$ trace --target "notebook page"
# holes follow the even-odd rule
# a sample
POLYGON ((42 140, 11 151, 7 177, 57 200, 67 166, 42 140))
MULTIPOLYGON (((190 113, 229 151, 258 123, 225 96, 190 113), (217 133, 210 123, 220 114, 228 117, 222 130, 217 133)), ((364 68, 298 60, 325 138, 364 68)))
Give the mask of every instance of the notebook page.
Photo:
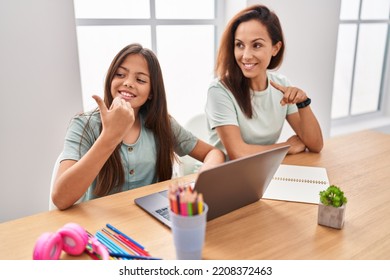
POLYGON ((325 189, 329 186, 329 181, 326 169, 321 167, 312 167, 293 165, 287 165, 281 164, 275 174, 263 196, 264 199, 269 199, 289 201, 319 204, 319 192, 325 189))

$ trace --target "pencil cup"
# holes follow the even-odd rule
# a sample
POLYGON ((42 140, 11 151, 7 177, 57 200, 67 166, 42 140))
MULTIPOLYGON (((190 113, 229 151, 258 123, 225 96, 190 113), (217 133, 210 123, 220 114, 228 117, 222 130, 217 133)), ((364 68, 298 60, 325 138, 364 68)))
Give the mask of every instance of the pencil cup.
POLYGON ((202 250, 204 244, 207 218, 208 206, 204 203, 203 213, 192 216, 185 216, 177 214, 171 211, 170 212, 171 225, 176 253, 176 258, 179 260, 202 260, 202 250))

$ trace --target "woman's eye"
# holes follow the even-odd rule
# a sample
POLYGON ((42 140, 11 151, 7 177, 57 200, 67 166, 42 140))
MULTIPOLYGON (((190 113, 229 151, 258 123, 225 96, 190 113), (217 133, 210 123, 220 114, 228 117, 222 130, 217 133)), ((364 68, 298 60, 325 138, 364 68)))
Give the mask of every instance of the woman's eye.
POLYGON ((252 46, 255 48, 260 48, 262 45, 260 43, 256 43, 252 46))
POLYGON ((236 42, 236 47, 239 48, 243 48, 243 44, 238 42, 237 44, 236 42))

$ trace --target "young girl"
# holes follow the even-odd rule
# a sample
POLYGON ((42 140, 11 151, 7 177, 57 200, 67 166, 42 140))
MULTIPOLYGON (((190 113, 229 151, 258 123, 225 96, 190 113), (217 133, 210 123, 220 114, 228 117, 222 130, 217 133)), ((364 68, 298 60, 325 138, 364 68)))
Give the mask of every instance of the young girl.
POLYGON ((282 75, 268 71, 279 67, 282 62, 285 46, 282 29, 278 17, 266 7, 261 5, 254 5, 239 12, 228 24, 222 38, 216 64, 216 73, 218 77, 209 87, 206 110, 210 131, 210 140, 212 144, 226 152, 231 160, 233 159, 275 147, 290 144, 289 154, 299 153, 307 149, 312 152, 320 152, 323 146, 323 140, 320 127, 310 107, 311 100, 302 89, 291 86, 288 80, 282 75), (283 143, 277 143, 286 119, 296 134, 283 143))
POLYGON ((115 57, 110 66, 105 80, 104 101, 99 96, 93 96, 98 105, 98 109, 74 117, 67 131, 59 168, 53 189, 52 196, 53 203, 60 209, 66 209, 81 200, 86 200, 140 187, 171 178, 175 153, 180 156, 188 154, 196 159, 205 162, 201 170, 217 165, 225 160, 222 152, 210 145, 198 139, 179 125, 168 113, 163 79, 159 63, 154 53, 138 44, 132 44, 122 49, 115 57))

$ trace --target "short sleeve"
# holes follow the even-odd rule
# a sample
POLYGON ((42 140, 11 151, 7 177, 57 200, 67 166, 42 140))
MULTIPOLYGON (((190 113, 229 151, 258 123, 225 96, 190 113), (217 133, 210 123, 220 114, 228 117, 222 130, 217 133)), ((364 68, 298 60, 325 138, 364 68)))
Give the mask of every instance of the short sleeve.
POLYGON ((230 95, 226 89, 218 82, 214 81, 210 86, 208 90, 207 99, 206 104, 205 111, 210 129, 214 129, 216 127, 224 125, 238 125, 237 115, 234 97, 230 95))
POLYGON ((298 112, 298 108, 297 108, 296 104, 289 104, 287 108, 287 115, 288 115, 298 112))
POLYGON ((189 154, 195 147, 197 143, 198 139, 197 137, 192 134, 192 133, 181 126, 175 119, 171 117, 170 119, 171 121, 171 125, 175 140, 174 149, 175 153, 180 156, 184 156, 189 154))
POLYGON ((100 121, 99 116, 95 115, 80 115, 73 118, 70 123, 67 130, 65 138, 63 151, 61 156, 60 161, 68 159, 74 160, 78 161, 88 151, 99 136, 100 126, 100 121))

